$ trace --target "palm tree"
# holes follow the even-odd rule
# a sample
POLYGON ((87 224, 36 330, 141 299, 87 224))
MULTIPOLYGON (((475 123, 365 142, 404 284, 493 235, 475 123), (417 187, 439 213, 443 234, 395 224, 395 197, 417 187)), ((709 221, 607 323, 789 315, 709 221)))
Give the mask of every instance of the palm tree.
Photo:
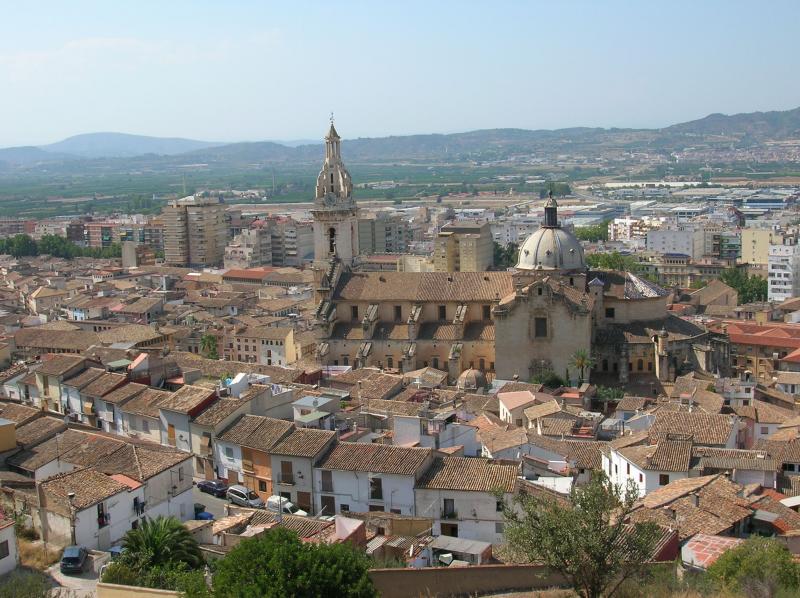
POLYGON ((583 384, 584 378, 584 373, 586 369, 591 369, 594 364, 594 360, 586 349, 578 349, 573 354, 571 358, 570 364, 579 370, 579 385, 583 384))
POLYGON ((136 563, 142 570, 184 563, 191 568, 202 566, 203 559, 197 542, 192 536, 188 530, 177 518, 159 516, 154 519, 145 519, 137 529, 132 529, 127 532, 123 540, 125 559, 136 563))

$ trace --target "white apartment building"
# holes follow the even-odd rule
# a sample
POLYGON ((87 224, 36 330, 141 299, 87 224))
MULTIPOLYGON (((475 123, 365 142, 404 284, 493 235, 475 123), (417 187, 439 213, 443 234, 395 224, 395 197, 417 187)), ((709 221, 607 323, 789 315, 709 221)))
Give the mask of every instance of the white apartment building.
POLYGON ((768 301, 782 302, 786 299, 800 296, 800 246, 793 244, 785 244, 794 240, 788 237, 782 245, 770 245, 768 259, 768 301))
POLYGON ((651 230, 647 232, 647 239, 646 246, 648 251, 652 251, 661 254, 678 254, 687 255, 694 260, 700 259, 704 252, 705 247, 703 231, 687 227, 679 228, 666 228, 658 230, 651 230))

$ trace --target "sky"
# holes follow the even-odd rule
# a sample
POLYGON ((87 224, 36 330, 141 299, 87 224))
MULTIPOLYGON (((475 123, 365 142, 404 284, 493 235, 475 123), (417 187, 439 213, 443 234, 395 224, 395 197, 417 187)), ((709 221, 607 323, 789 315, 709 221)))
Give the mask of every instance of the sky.
POLYGON ((535 129, 580 126, 623 127, 660 127, 717 113, 791 109, 800 106, 800 52, 797 47, 800 1, 760 2, 673 0, 667 2, 536 0, 319 1, 94 1, 0 1, 0 146, 49 144, 74 134, 107 131, 219 141, 320 139, 326 131, 331 110, 343 138, 452 132, 501 127, 535 129))

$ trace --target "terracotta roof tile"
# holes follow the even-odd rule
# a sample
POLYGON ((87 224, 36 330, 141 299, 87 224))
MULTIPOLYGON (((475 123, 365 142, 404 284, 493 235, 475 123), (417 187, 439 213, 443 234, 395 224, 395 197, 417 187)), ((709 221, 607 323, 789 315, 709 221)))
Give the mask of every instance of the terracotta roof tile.
POLYGON ((290 434, 294 427, 293 423, 286 421, 268 417, 252 415, 243 415, 219 435, 219 440, 263 451, 268 453, 275 444, 290 434))
POLYGON ((431 449, 425 448, 407 448, 388 445, 340 442, 321 460, 317 467, 324 469, 330 469, 403 475, 415 475, 429 458, 431 454, 431 449))
POLYGON ((420 480, 417 487, 421 489, 431 489, 488 492, 499 490, 509 493, 513 491, 518 473, 517 465, 499 464, 488 459, 460 457, 435 458, 432 465, 420 480))
POLYGON ((335 438, 336 433, 332 431, 320 430, 308 428, 299 428, 294 430, 286 437, 273 446, 269 453, 276 455, 285 455, 310 458, 315 456, 325 449, 328 444, 335 438))

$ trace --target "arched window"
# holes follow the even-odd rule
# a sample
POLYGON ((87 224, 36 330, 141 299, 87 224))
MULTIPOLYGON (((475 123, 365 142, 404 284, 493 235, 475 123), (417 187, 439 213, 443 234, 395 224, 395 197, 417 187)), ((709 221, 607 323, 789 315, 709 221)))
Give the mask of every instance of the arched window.
POLYGON ((331 254, 335 253, 336 237, 336 230, 334 227, 330 227, 328 232, 329 236, 329 251, 331 254))

